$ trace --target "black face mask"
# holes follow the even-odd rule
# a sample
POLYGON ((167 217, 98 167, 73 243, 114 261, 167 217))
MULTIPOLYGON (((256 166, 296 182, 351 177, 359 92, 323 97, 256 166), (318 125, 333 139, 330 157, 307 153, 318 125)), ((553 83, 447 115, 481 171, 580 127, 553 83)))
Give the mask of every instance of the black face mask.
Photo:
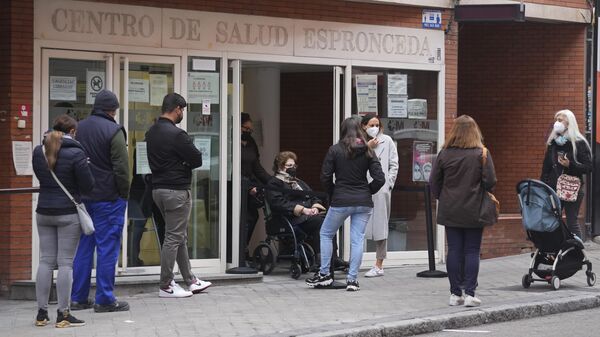
POLYGON ((286 169, 286 173, 288 173, 291 177, 295 177, 297 173, 297 169, 292 167, 293 168, 288 168, 286 169))
POLYGON ((245 141, 249 141, 251 139, 251 135, 252 133, 248 131, 242 131, 241 138, 241 140, 245 141))

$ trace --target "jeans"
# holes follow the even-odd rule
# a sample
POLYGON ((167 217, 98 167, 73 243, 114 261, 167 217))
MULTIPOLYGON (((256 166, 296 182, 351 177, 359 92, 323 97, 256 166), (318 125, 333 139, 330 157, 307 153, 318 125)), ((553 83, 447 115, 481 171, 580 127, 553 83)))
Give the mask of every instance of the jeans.
POLYGON ((96 263, 96 290, 95 303, 101 305, 108 305, 114 303, 116 299, 113 293, 115 281, 115 269, 121 246, 121 240, 125 218, 126 202, 123 198, 113 201, 91 202, 85 202, 85 206, 93 221, 95 228, 95 233, 91 235, 81 235, 74 261, 73 274, 73 286, 71 300, 80 303, 87 302, 90 290, 91 274, 93 264, 94 250, 97 254, 96 263))
POLYGON ((480 249, 482 240, 483 228, 475 228, 472 229, 451 227, 446 226, 446 233, 448 246, 447 265, 447 269, 450 285, 450 292, 458 296, 462 296, 461 286, 464 286, 465 294, 475 297, 475 290, 477 286, 477 282, 480 260, 480 249))
POLYGON ((333 245, 332 240, 339 228, 343 225, 346 218, 351 217, 350 237, 351 243, 349 271, 347 277, 348 280, 356 280, 358 275, 358 271, 362 261, 364 239, 366 227, 371 215, 373 208, 364 206, 354 206, 350 207, 330 207, 324 220, 320 232, 321 262, 320 273, 323 275, 329 274, 331 259, 333 251, 333 245))

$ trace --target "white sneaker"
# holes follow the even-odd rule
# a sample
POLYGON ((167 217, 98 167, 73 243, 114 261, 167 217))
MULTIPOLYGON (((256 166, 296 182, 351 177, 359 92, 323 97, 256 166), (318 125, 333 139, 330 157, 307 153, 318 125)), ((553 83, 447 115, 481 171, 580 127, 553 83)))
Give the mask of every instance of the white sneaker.
POLYGON ((465 306, 468 307, 477 307, 481 305, 481 300, 476 297, 468 295, 467 295, 464 301, 465 306))
POLYGON ((159 297, 164 298, 181 298, 190 297, 194 294, 190 291, 187 291, 182 288, 176 283, 172 281, 168 289, 159 289, 159 297))
POLYGON ((196 279, 196 282, 189 286, 189 291, 193 293, 193 294, 197 294, 201 292, 206 289, 212 285, 212 283, 208 281, 203 281, 199 279, 196 279))
POLYGON ((597 244, 600 244, 600 235, 596 235, 598 236, 594 236, 592 239, 593 242, 597 244))
POLYGON ((449 301, 449 306, 455 306, 462 305, 464 304, 465 300, 463 296, 458 296, 454 294, 451 294, 449 301))
POLYGON ((376 266, 373 266, 369 271, 365 273, 365 277, 375 277, 384 276, 384 271, 382 267, 381 269, 376 266))

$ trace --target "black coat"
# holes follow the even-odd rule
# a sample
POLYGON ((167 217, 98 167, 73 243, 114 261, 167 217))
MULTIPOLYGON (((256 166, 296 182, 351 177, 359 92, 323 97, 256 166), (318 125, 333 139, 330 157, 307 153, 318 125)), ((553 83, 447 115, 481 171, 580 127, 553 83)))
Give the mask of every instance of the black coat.
POLYGON ((381 165, 376 156, 370 157, 367 154, 367 148, 365 144, 357 148, 357 153, 354 158, 349 158, 342 144, 338 143, 330 147, 323 162, 320 179, 326 192, 329 193, 331 202, 330 205, 334 207, 345 207, 360 206, 373 207, 372 195, 378 192, 381 187, 385 184, 385 176, 382 170, 381 165), (368 183, 367 176, 367 171, 373 179, 371 183, 368 183))
POLYGON ((479 223, 480 211, 484 193, 492 190, 496 183, 496 177, 492 157, 488 151, 486 166, 482 167, 482 148, 448 148, 440 151, 433 166, 430 182, 433 195, 439 200, 437 216, 437 223, 446 226, 464 228, 483 228, 483 224, 479 223))
POLYGON ((188 134, 183 130, 177 127, 171 120, 162 117, 146 132, 147 154, 150 168, 152 172, 152 183, 153 189, 166 189, 185 190, 190 189, 191 182, 192 170, 202 165, 202 153, 196 148, 188 134))
MULTIPOLYGON (((82 193, 89 193, 94 187, 94 178, 89 167, 87 155, 79 142, 67 137, 63 137, 61 147, 58 153, 54 171, 56 175, 61 182, 76 200, 80 202, 82 193)), ((40 191, 36 211, 37 213, 47 215, 57 215, 72 214, 77 212, 75 207, 71 201, 60 187, 51 175, 41 144, 33 150, 32 161, 33 169, 40 185, 40 191)))
POLYGON ((592 162, 590 149, 584 141, 580 140, 576 142, 577 156, 577 162, 574 160, 572 144, 569 140, 563 146, 556 144, 554 140, 547 148, 543 163, 542 172, 540 180, 556 190, 557 178, 563 173, 570 175, 579 177, 583 183, 583 175, 592 171, 592 162), (567 168, 563 167, 558 161, 558 152, 562 152, 566 153, 567 157, 570 162, 570 166, 567 168))
POLYGON ((241 145, 241 176, 249 180, 251 186, 255 186, 258 181, 262 184, 267 184, 267 183, 271 177, 262 166, 260 162, 258 147, 254 139, 251 137, 246 143, 241 145))
POLYGON ((297 182, 303 191, 297 190, 294 191, 291 185, 275 177, 272 177, 267 184, 266 196, 272 211, 276 213, 286 215, 291 219, 300 216, 302 209, 316 207, 325 210, 323 206, 324 204, 321 199, 309 193, 303 195, 302 192, 312 192, 312 189, 303 181, 298 179, 297 182), (285 193, 289 191, 290 193, 285 193))

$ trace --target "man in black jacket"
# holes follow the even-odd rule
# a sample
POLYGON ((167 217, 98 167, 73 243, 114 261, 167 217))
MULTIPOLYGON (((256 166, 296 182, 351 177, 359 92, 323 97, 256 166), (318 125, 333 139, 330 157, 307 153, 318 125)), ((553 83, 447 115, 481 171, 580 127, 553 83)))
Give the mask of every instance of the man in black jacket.
POLYGON ((164 218, 166 229, 164 242, 161 251, 161 269, 159 297, 167 297, 174 298, 191 296, 209 287, 212 283, 199 280, 192 272, 188 254, 187 239, 187 229, 191 208, 191 185, 192 170, 202 165, 202 154, 194 145, 192 140, 185 131, 175 126, 183 120, 183 112, 187 104, 184 98, 178 94, 172 93, 165 96, 162 106, 162 113, 158 121, 146 132, 147 154, 150 167, 152 172, 153 198, 164 218), (184 280, 189 287, 189 291, 183 290, 174 280, 173 269, 176 261, 184 280))

